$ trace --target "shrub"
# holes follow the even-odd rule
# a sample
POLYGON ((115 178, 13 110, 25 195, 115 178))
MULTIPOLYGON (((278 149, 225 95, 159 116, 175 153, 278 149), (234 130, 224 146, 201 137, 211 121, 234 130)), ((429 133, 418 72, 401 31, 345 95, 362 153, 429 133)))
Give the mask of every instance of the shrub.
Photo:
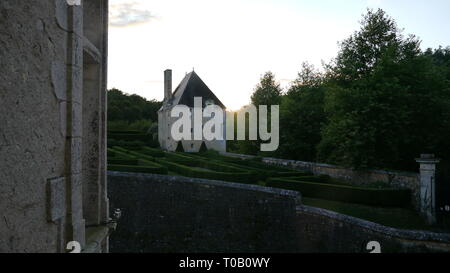
POLYGON ((326 183, 329 181, 329 180, 319 176, 314 176, 309 175, 305 176, 292 176, 287 179, 291 181, 308 182, 326 183))
MULTIPOLYGON (((197 167, 209 169, 220 172, 238 172, 242 173, 252 171, 247 168, 237 165, 229 164, 228 163, 215 160, 208 160, 202 157, 196 156, 194 154, 184 153, 166 153, 166 157, 172 162, 192 167, 197 167)), ((260 170, 252 170, 256 172, 260 170)))
POLYGON ((132 149, 136 149, 134 150, 140 149, 144 146, 146 146, 146 143, 142 141, 134 140, 136 141, 127 141, 123 140, 109 139, 107 142, 108 147, 111 148, 115 146, 126 147, 124 148, 132 149))
POLYGON ((117 165, 138 165, 138 160, 132 159, 124 159, 108 158, 108 164, 117 165))
POLYGON ((117 156, 115 157, 119 156, 123 158, 130 159, 137 159, 136 157, 131 154, 130 155, 131 151, 128 150, 121 147, 115 146, 111 148, 108 148, 108 151, 112 151, 117 156))
POLYGON ((149 155, 153 157, 165 157, 165 152, 163 150, 146 147, 144 147, 138 152, 149 155))
POLYGON ((147 143, 152 140, 152 137, 146 134, 141 134, 143 133, 138 134, 122 133, 109 133, 108 135, 108 139, 120 140, 127 141, 141 141, 145 143, 147 143))
POLYGON ((410 190, 402 189, 373 189, 339 185, 317 183, 311 182, 302 182, 293 180, 278 178, 272 178, 267 181, 267 186, 287 189, 299 191, 303 196, 308 197, 328 200, 362 204, 375 206, 388 207, 405 207, 410 205, 410 201, 411 195, 410 190))
POLYGON ((139 160, 143 160, 154 163, 155 165, 155 161, 154 157, 134 151, 125 149, 121 147, 114 147, 113 150, 117 152, 116 153, 125 157, 131 158, 139 160))
POLYGON ((236 164, 242 167, 244 166, 249 167, 260 170, 269 170, 281 172, 296 172, 295 170, 288 168, 278 166, 265 163, 259 160, 262 159, 257 157, 256 157, 252 159, 241 159, 241 158, 222 155, 217 152, 212 152, 208 151, 207 153, 196 155, 199 156, 204 157, 219 161, 236 164))
POLYGON ((108 130, 108 135, 113 134, 142 134, 142 132, 134 130, 108 130))
POLYGON ((257 175, 254 173, 246 172, 242 173, 230 172, 222 172, 207 170, 200 170, 184 165, 177 163, 171 162, 157 157, 156 161, 161 164, 165 166, 170 170, 184 176, 196 178, 200 178, 227 181, 245 183, 249 183, 249 184, 257 182, 257 175))
POLYGON ((312 173, 311 172, 303 171, 291 171, 285 172, 281 171, 283 172, 276 172, 275 177, 311 177, 312 175, 312 173))
POLYGON ((139 166, 123 165, 109 164, 108 166, 108 170, 113 171, 129 172, 140 173, 165 174, 169 173, 168 172, 167 169, 162 167, 147 166, 139 166))

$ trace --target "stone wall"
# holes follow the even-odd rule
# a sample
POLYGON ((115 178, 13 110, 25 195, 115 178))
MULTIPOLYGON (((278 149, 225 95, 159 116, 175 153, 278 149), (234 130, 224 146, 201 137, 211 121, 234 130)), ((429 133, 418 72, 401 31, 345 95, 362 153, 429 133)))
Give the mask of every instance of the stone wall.
POLYGON ((450 234, 445 234, 417 231, 401 230, 387 227, 360 219, 321 209, 301 205, 297 207, 297 231, 299 251, 309 253, 367 253, 371 251, 367 249, 368 242, 375 241, 380 244, 382 253, 423 253, 450 252, 450 234))
POLYGON ((440 234, 427 232, 399 230, 325 210, 302 205, 300 196, 297 192, 243 184, 181 177, 113 172, 108 172, 109 194, 112 209, 122 209, 122 217, 119 221, 117 230, 111 235, 111 252, 220 252, 247 252, 251 253, 264 252, 274 253, 301 252, 313 253, 320 252, 355 253, 368 253, 366 246, 369 241, 378 241, 381 245, 381 252, 450 252, 450 234, 440 234))
POLYGON ((111 252, 290 252, 296 251, 295 207, 299 204, 299 194, 295 192, 258 186, 180 177, 109 172, 108 176, 110 204, 113 209, 118 208, 122 209, 122 217, 119 221, 117 229, 111 236, 110 245, 111 252))
POLYGON ((81 6, 70 6, 63 0, 28 1, 24 0, 0 0, 0 11, 0 125, 0 252, 64 252, 67 241, 77 240, 85 246, 85 218, 95 224, 107 220, 106 173, 105 128, 106 78, 107 12, 108 0, 84 0, 81 6), (96 104, 82 106, 86 76, 84 72, 87 58, 93 51, 97 52, 97 62, 102 71, 94 80, 98 83, 96 104), (97 195, 98 209, 91 214, 83 209, 83 189, 89 189, 89 183, 83 175, 83 162, 95 163, 96 175, 94 183, 102 184, 93 189, 97 195), (88 30, 103 38, 96 48, 84 35, 84 30, 88 30), (83 158, 83 151, 95 146, 97 155, 88 160, 83 158), (103 24, 89 25, 89 20, 92 16, 103 24), (91 13, 83 17, 83 5, 88 5, 91 13), (88 124, 93 118, 99 122, 88 124), (97 9, 91 9, 93 3, 97 9))

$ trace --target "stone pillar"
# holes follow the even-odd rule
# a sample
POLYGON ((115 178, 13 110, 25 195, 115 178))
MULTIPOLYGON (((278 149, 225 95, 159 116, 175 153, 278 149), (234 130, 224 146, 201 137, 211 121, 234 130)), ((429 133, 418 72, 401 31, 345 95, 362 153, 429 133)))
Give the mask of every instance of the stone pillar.
POLYGON ((429 224, 436 224, 436 194, 435 192, 436 164, 440 162, 440 159, 435 158, 434 154, 422 154, 421 157, 415 160, 420 164, 420 212, 425 218, 429 224))

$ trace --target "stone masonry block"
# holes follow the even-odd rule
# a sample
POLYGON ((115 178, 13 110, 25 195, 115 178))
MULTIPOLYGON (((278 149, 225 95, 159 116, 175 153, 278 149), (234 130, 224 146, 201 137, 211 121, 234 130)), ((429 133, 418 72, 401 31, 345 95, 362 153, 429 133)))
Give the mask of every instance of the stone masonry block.
POLYGON ((82 138, 81 138, 75 137, 77 138, 71 138, 71 173, 74 174, 80 174, 82 171, 82 138))
POLYGON ((80 104, 82 104, 83 100, 83 69, 76 66, 67 65, 70 72, 71 77, 70 75, 69 87, 71 90, 71 97, 68 98, 68 101, 76 102, 80 104))
POLYGON ((71 50, 71 58, 68 59, 67 62, 68 65, 72 65, 78 68, 82 69, 83 67, 83 38, 80 36, 75 34, 70 36, 71 38, 69 45, 69 50, 71 50))
POLYGON ((64 177, 60 177, 62 178, 49 179, 47 184, 48 206, 47 205, 48 210, 47 217, 49 222, 55 222, 60 219, 64 217, 66 212, 66 182, 64 177))
POLYGON ((82 178, 82 174, 74 174, 72 175, 71 176, 71 200, 72 214, 74 218, 78 219, 82 219, 83 217, 83 191, 82 178))
POLYGON ((68 26, 68 6, 66 1, 62 0, 54 0, 55 6, 55 14, 57 23, 59 26, 61 28, 66 31, 69 31, 68 26))
POLYGON ((69 9, 72 9, 72 30, 77 36, 82 37, 83 37, 83 9, 81 5, 72 5, 74 6, 70 6, 69 9))
POLYGON ((86 244, 86 236, 85 231, 86 233, 85 221, 86 220, 82 219, 76 222, 72 222, 73 236, 73 240, 79 242, 80 244, 83 250, 86 244))
POLYGON ((53 61, 51 67, 51 77, 53 90, 54 94, 59 101, 65 101, 67 98, 67 87, 66 68, 65 64, 61 61, 53 61))
POLYGON ((71 112, 72 110, 71 123, 71 129, 69 133, 69 136, 74 137, 82 137, 83 122, 82 117, 82 105, 76 102, 72 102, 72 107, 71 112))
POLYGON ((65 137, 67 133, 67 102, 63 101, 59 103, 60 111, 60 131, 62 136, 65 137))

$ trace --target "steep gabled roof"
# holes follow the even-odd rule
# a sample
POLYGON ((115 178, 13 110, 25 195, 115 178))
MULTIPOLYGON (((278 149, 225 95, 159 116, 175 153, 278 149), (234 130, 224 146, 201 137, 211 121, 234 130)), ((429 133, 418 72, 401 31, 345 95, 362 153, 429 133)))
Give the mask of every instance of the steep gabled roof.
POLYGON ((203 103, 203 107, 205 107, 205 103, 207 100, 211 100, 217 105, 224 109, 226 108, 224 105, 215 95, 201 79, 194 71, 193 71, 188 74, 184 78, 174 92, 171 101, 172 105, 177 105, 181 104, 190 107, 194 107, 194 97, 202 97, 203 103))

